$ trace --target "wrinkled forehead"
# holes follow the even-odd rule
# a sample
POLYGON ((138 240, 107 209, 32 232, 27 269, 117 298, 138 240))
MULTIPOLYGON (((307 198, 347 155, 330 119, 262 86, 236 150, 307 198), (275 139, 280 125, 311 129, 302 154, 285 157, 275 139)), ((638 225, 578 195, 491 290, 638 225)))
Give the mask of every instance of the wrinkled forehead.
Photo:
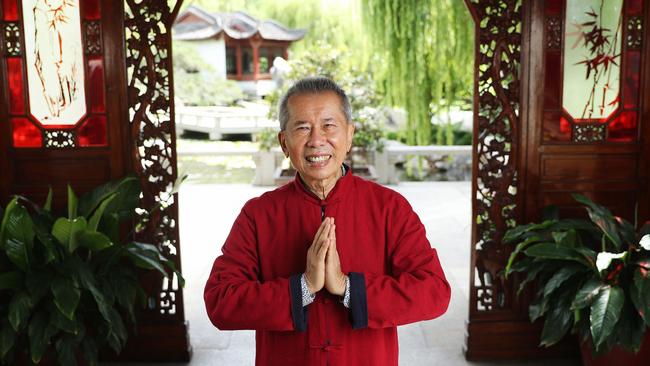
POLYGON ((289 116, 289 122, 306 118, 311 118, 318 117, 323 118, 327 116, 330 118, 337 118, 342 120, 346 120, 343 104, 340 96, 331 91, 325 91, 321 92, 307 92, 295 94, 289 97, 287 101, 287 109, 289 116))

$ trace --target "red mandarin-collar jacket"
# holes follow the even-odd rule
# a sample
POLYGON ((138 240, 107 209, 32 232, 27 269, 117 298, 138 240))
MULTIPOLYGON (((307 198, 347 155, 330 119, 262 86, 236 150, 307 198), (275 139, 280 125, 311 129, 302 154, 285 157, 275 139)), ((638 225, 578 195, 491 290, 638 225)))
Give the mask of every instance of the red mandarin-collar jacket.
POLYGON ((430 247, 423 225, 406 200, 399 194, 387 188, 352 175, 348 170, 324 201, 305 189, 298 176, 293 182, 247 202, 238 216, 222 249, 223 254, 216 259, 205 288, 204 299, 209 318, 220 330, 256 329, 256 365, 336 365, 345 366, 368 365, 398 365, 398 346, 396 326, 437 317, 446 311, 450 297, 450 291, 435 250, 430 247), (343 306, 339 297, 330 294, 324 289, 318 292, 314 302, 303 308, 300 287, 300 275, 305 269, 307 251, 324 217, 335 217, 337 245, 342 269, 349 276, 351 296, 350 309, 343 306))

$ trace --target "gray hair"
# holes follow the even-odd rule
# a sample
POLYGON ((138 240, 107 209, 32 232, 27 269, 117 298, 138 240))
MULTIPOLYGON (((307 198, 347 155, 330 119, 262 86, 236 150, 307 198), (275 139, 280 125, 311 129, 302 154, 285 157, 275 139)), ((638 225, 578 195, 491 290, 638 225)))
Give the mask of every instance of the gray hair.
POLYGON ((293 84, 283 96, 279 106, 279 118, 281 131, 284 131, 290 118, 288 107, 288 102, 290 97, 296 95, 321 93, 330 91, 335 93, 339 96, 341 104, 341 109, 348 123, 352 120, 350 102, 345 92, 337 83, 330 79, 325 77, 308 77, 300 80, 293 84))

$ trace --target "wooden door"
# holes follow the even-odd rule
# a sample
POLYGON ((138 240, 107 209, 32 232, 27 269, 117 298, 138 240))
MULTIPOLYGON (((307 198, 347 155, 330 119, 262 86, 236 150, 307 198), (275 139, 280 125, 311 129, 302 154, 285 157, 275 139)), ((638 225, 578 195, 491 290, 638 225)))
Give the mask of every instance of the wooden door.
MULTIPOLYGON (((178 224, 178 196, 171 191, 177 176, 175 143, 171 49, 171 26, 183 0, 67 0, 63 2, 49 2, 41 0, 0 0, 0 191, 0 203, 5 204, 11 196, 18 193, 43 203, 50 185, 54 191, 54 207, 66 205, 66 188, 69 183, 79 195, 102 183, 135 172, 141 179, 143 194, 137 214, 144 228, 136 239, 154 244, 181 269, 178 224), (152 208, 160 205, 154 214, 149 214, 152 208)), ((156 273, 141 280, 149 292, 147 308, 140 311, 137 334, 131 334, 120 360, 139 361, 188 361, 191 353, 184 314, 183 295, 178 278, 163 279, 156 273)))
POLYGON ((585 215, 571 197, 571 193, 581 193, 611 208, 614 213, 631 219, 638 203, 639 218, 650 219, 648 190, 648 167, 650 132, 650 53, 649 38, 650 0, 466 0, 476 25, 475 130, 474 153, 472 253, 469 315, 466 357, 473 360, 527 358, 541 356, 576 354, 576 345, 570 337, 550 350, 538 347, 542 323, 531 324, 528 319, 529 295, 516 296, 517 278, 507 281, 500 275, 511 249, 500 242, 505 231, 517 224, 538 220, 544 206, 553 204, 558 206, 562 215, 585 215))

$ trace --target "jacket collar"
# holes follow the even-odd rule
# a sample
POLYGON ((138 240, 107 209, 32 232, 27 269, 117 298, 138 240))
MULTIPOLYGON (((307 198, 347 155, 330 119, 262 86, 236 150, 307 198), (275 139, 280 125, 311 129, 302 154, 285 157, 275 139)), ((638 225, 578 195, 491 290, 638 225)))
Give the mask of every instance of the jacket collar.
POLYGON ((331 203, 337 202, 343 198, 350 189, 352 182, 352 171, 349 166, 343 164, 345 168, 345 174, 338 179, 334 187, 327 196, 326 199, 322 200, 307 188, 304 183, 298 172, 297 171, 293 182, 295 190, 307 201, 320 205, 327 205, 331 203))

